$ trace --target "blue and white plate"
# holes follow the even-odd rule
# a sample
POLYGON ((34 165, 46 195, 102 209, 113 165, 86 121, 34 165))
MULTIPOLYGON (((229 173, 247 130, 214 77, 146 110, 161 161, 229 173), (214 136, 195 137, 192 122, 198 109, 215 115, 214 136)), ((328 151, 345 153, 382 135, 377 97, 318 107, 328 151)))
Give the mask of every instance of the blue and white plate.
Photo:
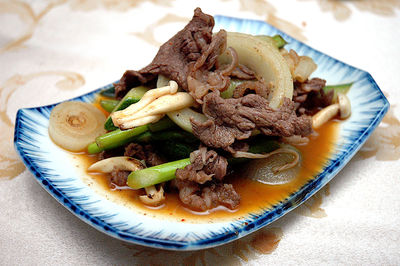
MULTIPOLYGON (((223 28, 230 31, 269 35, 280 34, 289 42, 288 49, 293 49, 300 54, 311 56, 318 65, 318 69, 313 75, 326 79, 331 84, 355 82, 348 94, 352 105, 352 116, 341 124, 338 139, 331 156, 321 172, 315 178, 285 200, 276 205, 257 214, 248 213, 244 219, 239 219, 222 220, 213 222, 185 223, 159 218, 154 218, 110 200, 87 184, 78 170, 70 164, 66 163, 71 155, 52 143, 48 135, 48 122, 50 113, 54 105, 18 110, 15 128, 15 147, 27 167, 34 175, 38 181, 49 193, 74 214, 97 229, 113 237, 133 243, 151 247, 175 250, 192 250, 208 248, 226 243, 242 237, 276 220, 304 202, 332 179, 347 163, 367 139, 386 113, 389 107, 388 102, 369 73, 355 68, 328 56, 307 46, 264 22, 216 16, 216 30, 223 28)), ((98 90, 74 99, 80 101, 89 102, 93 101, 98 90)))

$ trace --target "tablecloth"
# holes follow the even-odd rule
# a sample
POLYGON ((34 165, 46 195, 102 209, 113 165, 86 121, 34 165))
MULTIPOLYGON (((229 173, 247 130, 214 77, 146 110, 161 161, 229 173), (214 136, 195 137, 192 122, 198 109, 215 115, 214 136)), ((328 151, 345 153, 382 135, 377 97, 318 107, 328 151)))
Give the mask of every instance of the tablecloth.
POLYGON ((147 1, 131 0, 47 0, 43 1, 0 1, 0 244, 0 265, 122 265, 135 264, 236 265, 240 264, 259 265, 272 265, 371 264, 400 265, 400 195, 399 191, 400 155, 400 108, 399 104, 400 64, 400 0, 347 1, 309 0, 266 1, 260 0, 169 1, 155 0, 147 1), (126 69, 138 69, 150 62, 160 44, 185 25, 191 17, 196 6, 200 6, 204 12, 266 21, 309 45, 340 60, 370 72, 392 105, 383 121, 364 146, 343 170, 324 188, 300 207, 265 228, 234 242, 218 247, 199 251, 181 252, 166 251, 128 244, 105 235, 75 217, 47 193, 24 166, 13 149, 13 130, 16 113, 19 108, 46 105, 81 95, 118 79, 126 69))

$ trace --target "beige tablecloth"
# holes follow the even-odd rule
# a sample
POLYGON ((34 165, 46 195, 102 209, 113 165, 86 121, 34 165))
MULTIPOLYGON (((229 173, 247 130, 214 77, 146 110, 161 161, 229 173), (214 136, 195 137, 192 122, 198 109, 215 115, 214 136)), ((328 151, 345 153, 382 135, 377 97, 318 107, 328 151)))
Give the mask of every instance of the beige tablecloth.
POLYGON ((0 265, 83 264, 208 264, 250 264, 259 265, 282 264, 377 264, 390 265, 400 264, 400 195, 399 190, 400 162, 400 89, 400 0, 353 1, 301 0, 271 1, 253 0, 177 1, 101 0, 1 1, 0 6, 0 239, 0 265), (130 245, 107 236, 81 221, 53 199, 36 181, 17 156, 13 148, 13 129, 16 112, 19 108, 44 105, 75 97, 118 79, 126 69, 137 69, 147 64, 155 54, 158 45, 167 39, 188 21, 198 4, 206 13, 264 20, 321 51, 371 73, 391 103, 391 108, 383 122, 363 148, 339 174, 321 191, 301 207, 261 230, 235 242, 216 248, 193 252, 170 252, 130 245))

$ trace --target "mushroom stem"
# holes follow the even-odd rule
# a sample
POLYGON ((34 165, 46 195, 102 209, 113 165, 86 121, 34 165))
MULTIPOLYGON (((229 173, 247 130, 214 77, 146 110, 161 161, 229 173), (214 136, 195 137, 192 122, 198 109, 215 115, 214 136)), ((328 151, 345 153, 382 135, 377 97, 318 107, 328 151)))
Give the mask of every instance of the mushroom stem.
POLYGON ((165 200, 165 195, 162 185, 158 191, 154 185, 151 186, 147 187, 145 187, 146 195, 140 196, 139 197, 140 200, 144 203, 151 206, 158 206, 162 204, 165 200))
POLYGON ((191 95, 185 92, 177 92, 178 87, 176 81, 170 81, 169 86, 153 89, 146 92, 143 96, 140 101, 123 110, 112 113, 111 117, 114 124, 122 129, 127 129, 139 126, 158 121, 167 113, 183 109, 193 105, 194 101, 191 95))
POLYGON ((341 119, 345 119, 349 117, 351 114, 351 105, 350 101, 346 95, 342 93, 339 93, 337 94, 338 98, 340 113, 340 117, 341 119))
POLYGON ((344 94, 339 93, 338 96, 338 103, 330 105, 324 108, 317 113, 312 117, 312 125, 314 129, 318 128, 328 121, 335 117, 335 116, 339 115, 341 119, 345 119, 349 117, 351 113, 351 106, 350 101, 346 95, 344 94))
POLYGON ((325 123, 335 117, 339 112, 339 104, 334 104, 330 105, 321 110, 312 117, 312 125, 314 129, 316 129, 320 127, 325 123))
POLYGON ((119 157, 113 157, 102 160, 99 161, 91 165, 88 169, 88 171, 95 172, 110 173, 115 169, 123 170, 128 171, 134 171, 139 170, 144 168, 143 164, 138 160, 130 157, 125 156, 121 156, 119 157))

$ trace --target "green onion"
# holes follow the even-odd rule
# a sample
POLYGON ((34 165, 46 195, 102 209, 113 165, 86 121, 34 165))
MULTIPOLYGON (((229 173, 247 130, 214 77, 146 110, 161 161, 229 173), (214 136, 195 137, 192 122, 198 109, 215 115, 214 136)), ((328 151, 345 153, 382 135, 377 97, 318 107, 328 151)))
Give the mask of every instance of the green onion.
POLYGON ((283 38, 283 37, 279 35, 275 35, 273 36, 272 37, 273 41, 274 39, 275 44, 279 49, 284 47, 287 43, 283 38))
POLYGON ((243 80, 235 79, 231 79, 230 82, 230 86, 224 91, 220 94, 221 97, 225 99, 230 98, 232 98, 233 94, 234 91, 237 86, 243 82, 243 80))
POLYGON ((143 142, 147 142, 151 137, 152 133, 148 131, 151 125, 153 131, 161 131, 172 127, 176 125, 172 121, 168 122, 163 119, 159 121, 152 124, 137 127, 132 129, 124 130, 116 129, 96 138, 96 142, 89 144, 88 148, 88 152, 91 154, 98 153, 104 150, 112 149, 118 147, 122 146, 134 141, 143 142))
POLYGON ((181 169, 190 164, 190 158, 186 158, 181 160, 171 162, 140 170, 132 172, 128 177, 128 181, 127 182, 128 186, 134 189, 138 189, 146 187, 164 182, 171 180, 175 178, 175 173, 177 169, 181 169))
POLYGON ((98 153, 104 150, 112 149, 118 147, 122 146, 129 143, 133 141, 135 137, 139 135, 148 130, 147 124, 143 126, 137 127, 132 129, 121 131, 123 130, 118 129, 107 133, 103 135, 96 138, 96 142, 92 143, 88 145, 88 152, 91 154, 98 153))
POLYGON ((102 90, 100 93, 100 95, 101 95, 106 97, 115 98, 115 87, 113 86, 107 89, 102 90))
POLYGON ((278 49, 283 48, 287 43, 283 38, 281 35, 267 36, 269 35, 256 35, 255 37, 263 41, 265 41, 271 44, 277 48, 278 49))
POLYGON ((117 105, 118 105, 119 101, 117 100, 101 100, 100 103, 101 107, 108 112, 112 112, 117 105))
POLYGON ((349 83, 333 85, 329 85, 324 87, 323 89, 325 93, 327 93, 332 90, 334 91, 334 100, 335 102, 337 98, 337 94, 340 93, 346 94, 349 90, 353 84, 353 82, 349 83))
POLYGON ((154 123, 148 124, 148 127, 151 132, 155 132, 164 130, 171 127, 175 126, 175 123, 172 121, 166 116, 165 117, 158 121, 154 123))
POLYGON ((92 142, 94 143, 89 144, 87 150, 88 148, 88 153, 90 154, 94 154, 102 152, 104 149, 99 148, 96 142, 92 142))

